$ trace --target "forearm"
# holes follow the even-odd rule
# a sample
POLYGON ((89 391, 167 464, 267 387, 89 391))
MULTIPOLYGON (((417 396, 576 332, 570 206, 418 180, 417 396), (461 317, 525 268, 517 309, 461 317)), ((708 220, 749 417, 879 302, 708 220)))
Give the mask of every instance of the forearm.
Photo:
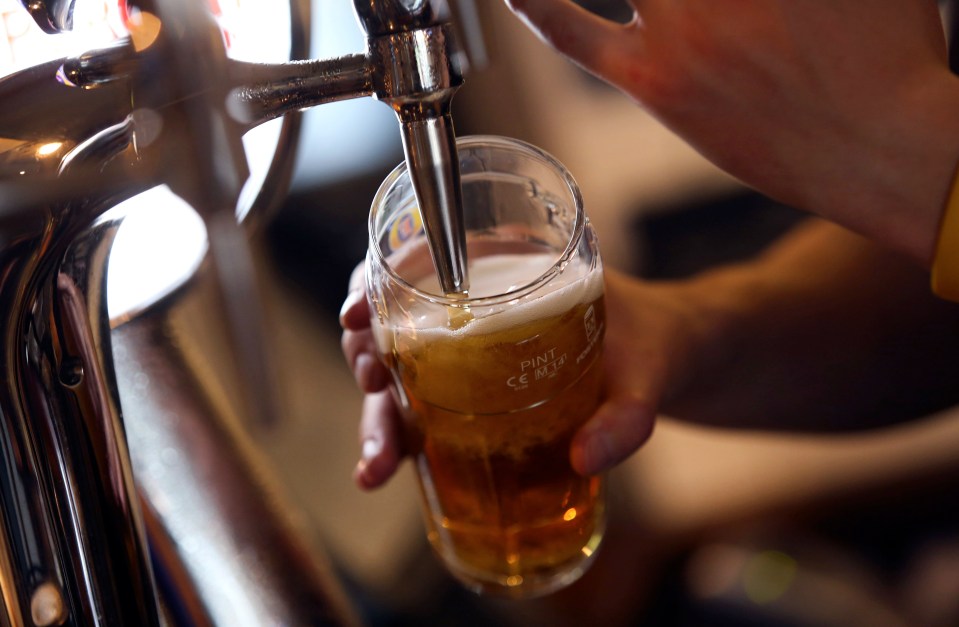
POLYGON ((924 414, 959 400, 955 378, 959 372, 959 306, 941 302, 929 294, 927 274, 911 263, 837 227, 816 221, 801 227, 752 263, 716 270, 675 288, 704 321, 685 382, 666 399, 665 412, 682 418, 718 424, 791 429, 822 429, 855 428, 924 414))
MULTIPOLYGON (((891 94, 871 107, 864 103, 848 120, 837 109, 834 134, 822 133, 823 145, 803 147, 809 158, 801 162, 804 169, 795 172, 798 179, 784 182, 782 200, 842 225, 908 257, 928 270, 934 250, 941 214, 959 158, 959 79, 942 67, 927 69, 927 74, 889 83, 891 94)), ((823 112, 824 124, 829 122, 828 113, 823 112)))

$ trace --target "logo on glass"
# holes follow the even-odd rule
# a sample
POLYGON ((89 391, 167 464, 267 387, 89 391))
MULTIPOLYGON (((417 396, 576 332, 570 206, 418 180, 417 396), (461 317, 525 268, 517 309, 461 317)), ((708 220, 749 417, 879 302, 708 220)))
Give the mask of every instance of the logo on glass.
POLYGON ((389 232, 389 246, 391 250, 398 250, 404 244, 422 231, 422 221, 417 207, 410 207, 399 213, 391 225, 389 232))

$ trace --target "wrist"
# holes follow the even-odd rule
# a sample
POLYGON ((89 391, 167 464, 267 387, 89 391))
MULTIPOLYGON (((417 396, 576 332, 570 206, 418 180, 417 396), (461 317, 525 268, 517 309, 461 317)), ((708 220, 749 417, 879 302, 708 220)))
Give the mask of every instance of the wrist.
POLYGON ((907 256, 928 269, 931 264, 943 210, 959 156, 959 79, 944 69, 930 76, 902 82, 884 103, 877 103, 875 109, 850 126, 845 150, 837 149, 834 161, 825 160, 823 167, 829 168, 824 177, 824 185, 810 191, 807 208, 907 256))

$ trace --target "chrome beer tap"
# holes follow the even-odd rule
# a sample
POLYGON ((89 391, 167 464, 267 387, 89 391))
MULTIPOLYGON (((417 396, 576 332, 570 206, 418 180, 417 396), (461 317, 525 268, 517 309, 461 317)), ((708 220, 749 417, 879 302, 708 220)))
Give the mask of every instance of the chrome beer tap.
MULTIPOLYGON (((309 561, 270 493, 264 491, 244 443, 227 441, 202 449, 202 468, 225 470, 192 475, 190 490, 150 471, 155 464, 138 462, 127 443, 132 421, 170 414, 151 399, 122 404, 105 297, 105 281, 110 245, 122 220, 121 203, 164 184, 203 215, 210 236, 211 266, 217 275, 241 368, 255 389, 263 346, 255 317, 244 310, 254 296, 246 253, 241 228, 258 223, 282 195, 291 170, 298 111, 328 102, 371 95, 396 110, 442 285, 453 294, 468 288, 457 195, 459 188, 449 102, 462 81, 461 52, 452 33, 450 5, 430 0, 355 1, 355 10, 367 35, 367 51, 334 59, 260 63, 230 59, 207 3, 190 0, 144 0, 129 4, 129 35, 107 47, 37 65, 0 80, 0 464, 0 625, 327 624, 349 623, 353 616, 322 556, 309 561), (250 129, 275 119, 281 124, 273 159, 250 202, 242 202, 241 189, 250 174, 240 138, 250 129), (222 570, 215 582, 185 546, 222 546, 222 570), (234 597, 246 599, 244 620, 220 612, 234 597), (245 564, 230 561, 239 548, 258 565, 255 577, 241 571, 245 564), (230 476, 229 486, 207 478, 218 474, 230 476)), ((176 408, 177 424, 164 437, 164 453, 175 452, 189 469, 198 433, 213 433, 229 441, 231 431, 184 385, 176 408)), ((56 34, 72 28, 74 0, 21 0, 43 31, 56 34)), ((292 60, 304 57, 306 16, 300 0, 291 0, 292 60)), ((178 376, 175 363, 135 364, 157 378, 178 376)), ((168 355, 151 335, 145 350, 168 355)))
POLYGON ((453 95, 462 78, 450 61, 449 30, 443 26, 442 15, 434 12, 434 6, 428 2, 405 2, 398 0, 375 2, 356 0, 355 7, 369 38, 371 54, 392 61, 376 65, 381 70, 375 73, 376 96, 393 107, 400 121, 405 155, 440 285, 447 294, 459 294, 469 291, 464 227, 462 222, 459 173, 454 131, 450 108, 453 95))

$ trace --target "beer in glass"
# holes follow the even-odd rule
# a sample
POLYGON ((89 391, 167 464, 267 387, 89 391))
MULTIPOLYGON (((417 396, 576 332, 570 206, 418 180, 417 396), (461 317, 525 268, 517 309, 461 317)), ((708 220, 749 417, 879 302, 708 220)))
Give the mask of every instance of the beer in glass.
POLYGON ((602 390, 601 354, 605 327, 602 268, 596 238, 586 217, 578 187, 562 165, 541 150, 516 140, 477 136, 458 140, 469 273, 469 293, 448 295, 440 290, 405 164, 393 171, 378 190, 371 215, 367 278, 377 349, 393 375, 421 491, 429 540, 450 571, 473 590, 525 597, 549 593, 575 580, 589 564, 601 541, 605 524, 603 476, 579 476, 570 464, 571 437, 596 409, 602 390))

